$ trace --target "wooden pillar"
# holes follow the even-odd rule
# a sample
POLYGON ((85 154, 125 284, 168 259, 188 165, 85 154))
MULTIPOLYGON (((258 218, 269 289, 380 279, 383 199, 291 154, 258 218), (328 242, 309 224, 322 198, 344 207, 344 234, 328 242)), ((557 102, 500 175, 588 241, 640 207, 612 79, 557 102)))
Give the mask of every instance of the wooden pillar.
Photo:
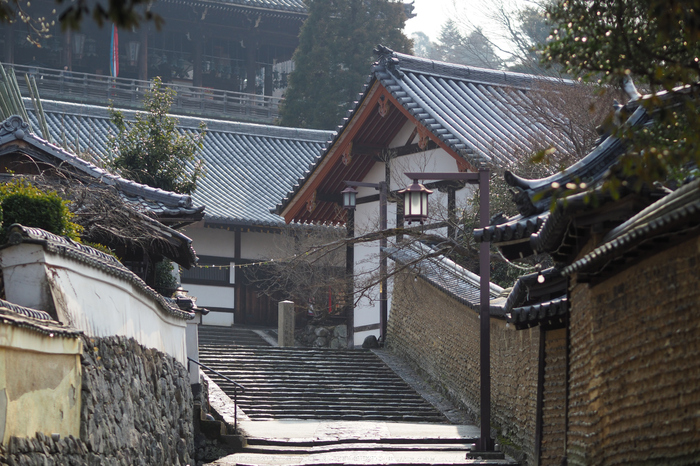
MULTIPOLYGON (((346 269, 345 274, 347 282, 346 314, 347 336, 347 348, 351 350, 354 346, 354 262, 354 244, 346 244, 346 269)), ((354 238, 354 210, 347 210, 346 233, 348 238, 354 238)))
POLYGON ((456 227, 457 222, 456 203, 456 189, 451 186, 447 188, 448 199, 448 203, 447 207, 448 211, 448 223, 447 234, 450 239, 455 239, 457 230, 456 227))
MULTIPOLYGON (((236 268, 235 273, 235 282, 234 291, 235 295, 234 300, 234 324, 242 324, 246 323, 244 308, 244 297, 243 274, 240 268, 236 268)), ((234 260, 237 264, 240 263, 241 257, 241 235, 242 233, 240 228, 235 228, 234 247, 234 260)))
POLYGON ((193 86, 198 87, 202 87, 203 83, 202 70, 204 38, 201 29, 201 25, 197 23, 192 34, 193 46, 193 86))
POLYGON ((256 86, 256 78, 257 66, 256 62, 257 50, 257 41, 253 40, 246 40, 245 43, 247 53, 246 70, 247 84, 245 92, 251 94, 255 94, 256 86))
POLYGON ((149 78, 148 73, 148 25, 143 25, 140 30, 140 44, 138 60, 138 79, 146 82, 149 78))
POLYGON ((273 68, 271 64, 266 64, 264 74, 265 72, 264 81, 264 96, 273 96, 273 68))
POLYGON ((63 35, 63 67, 67 66, 69 71, 72 71, 72 52, 73 48, 72 39, 72 32, 69 28, 63 35))

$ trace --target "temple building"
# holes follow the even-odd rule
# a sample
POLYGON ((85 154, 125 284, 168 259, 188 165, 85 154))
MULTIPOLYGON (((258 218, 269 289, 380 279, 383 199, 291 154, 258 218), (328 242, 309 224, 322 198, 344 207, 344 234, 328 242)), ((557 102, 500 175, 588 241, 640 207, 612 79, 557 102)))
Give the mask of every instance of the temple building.
MULTIPOLYGON (((249 2, 230 0, 223 2, 161 0, 153 4, 152 11, 164 19, 164 25, 158 30, 153 22, 143 23, 138 30, 117 30, 118 78, 147 80, 160 75, 164 81, 193 86, 271 96, 274 89, 286 87, 286 77, 291 68, 290 60, 297 45, 300 28, 307 15, 303 0, 285 0, 249 2)), ((5 25, 0 32, 0 62, 110 77, 110 53, 112 41, 112 27, 108 23, 100 27, 88 19, 82 23, 80 31, 62 33, 58 21, 50 30, 51 37, 43 40, 40 48, 26 40, 26 30, 17 25, 5 25)), ((50 13, 56 6, 54 2, 40 0, 32 4, 30 13, 37 16, 50 13)))

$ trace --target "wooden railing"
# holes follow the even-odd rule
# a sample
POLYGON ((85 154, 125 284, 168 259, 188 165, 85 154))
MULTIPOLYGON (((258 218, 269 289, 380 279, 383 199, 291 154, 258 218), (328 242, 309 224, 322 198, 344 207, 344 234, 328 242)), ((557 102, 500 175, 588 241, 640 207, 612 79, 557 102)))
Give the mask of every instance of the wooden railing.
MULTIPOLYGON (((6 67, 14 67, 23 96, 30 96, 24 78, 25 73, 34 76, 42 99, 47 100, 57 100, 96 105, 106 105, 112 102, 119 108, 142 109, 143 94, 150 86, 149 81, 119 78, 83 73, 72 72, 22 65, 2 65, 6 67)), ((278 117, 281 98, 235 92, 176 84, 165 84, 175 90, 176 96, 170 112, 177 114, 214 118, 271 123, 278 117)))

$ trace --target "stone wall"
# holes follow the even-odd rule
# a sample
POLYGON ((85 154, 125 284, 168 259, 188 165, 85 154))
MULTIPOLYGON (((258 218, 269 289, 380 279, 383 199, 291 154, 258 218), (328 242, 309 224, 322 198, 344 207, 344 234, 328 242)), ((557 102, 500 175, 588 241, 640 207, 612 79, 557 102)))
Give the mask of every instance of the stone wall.
POLYGON ((692 239, 650 257, 595 286, 577 284, 574 277, 571 295, 570 342, 569 420, 567 451, 570 465, 597 464, 697 464, 700 453, 700 337, 700 287, 697 282, 700 271, 700 240, 692 239))
POLYGON ((97 338, 83 337, 84 353, 82 357, 82 398, 80 438, 71 437, 55 438, 39 433, 33 438, 11 438, 4 455, 0 454, 0 461, 18 465, 69 465, 183 465, 192 463, 193 445, 193 401, 187 370, 171 357, 155 350, 142 347, 135 340, 121 337, 97 338))
MULTIPOLYGON (((390 349, 403 357, 453 400, 465 407, 476 420, 479 414, 480 376, 479 349, 479 314, 419 278, 414 280, 413 274, 404 274, 396 277, 388 328, 387 342, 390 349)), ((502 320, 491 319, 492 424, 524 453, 524 460, 534 457, 539 343, 539 328, 517 331, 502 320)))
POLYGON ((560 466, 563 458, 565 457, 566 423, 566 329, 559 329, 555 330, 546 330, 545 335, 545 355, 544 378, 542 401, 542 437, 539 466, 560 466))
POLYGON ((343 349, 347 349, 347 326, 343 324, 342 325, 330 326, 326 325, 309 323, 304 328, 297 331, 295 335, 295 339, 298 346, 320 348, 343 349))

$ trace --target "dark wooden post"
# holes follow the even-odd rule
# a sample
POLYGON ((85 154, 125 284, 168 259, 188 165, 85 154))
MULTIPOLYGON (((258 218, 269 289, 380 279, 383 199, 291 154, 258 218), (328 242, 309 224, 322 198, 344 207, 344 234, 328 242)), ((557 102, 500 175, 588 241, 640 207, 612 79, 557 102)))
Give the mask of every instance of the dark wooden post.
POLYGON ((138 60, 138 79, 146 82, 149 78, 148 73, 148 26, 143 25, 140 30, 140 44, 138 60))
MULTIPOLYGON (((347 341, 348 349, 354 348, 354 244, 346 244, 346 264, 347 294, 346 308, 347 328, 347 341)), ((355 211, 351 209, 346 210, 347 218, 346 226, 347 238, 354 238, 354 215, 355 211)))
POLYGON ((193 46, 193 86, 198 87, 202 87, 203 83, 202 73, 203 51, 203 46, 204 38, 201 29, 201 24, 197 23, 192 34, 193 46))
POLYGON ((247 82, 246 89, 246 93, 255 94, 256 86, 257 62, 256 64, 257 48, 257 42, 253 39, 249 39, 244 41, 247 53, 246 72, 247 82))

